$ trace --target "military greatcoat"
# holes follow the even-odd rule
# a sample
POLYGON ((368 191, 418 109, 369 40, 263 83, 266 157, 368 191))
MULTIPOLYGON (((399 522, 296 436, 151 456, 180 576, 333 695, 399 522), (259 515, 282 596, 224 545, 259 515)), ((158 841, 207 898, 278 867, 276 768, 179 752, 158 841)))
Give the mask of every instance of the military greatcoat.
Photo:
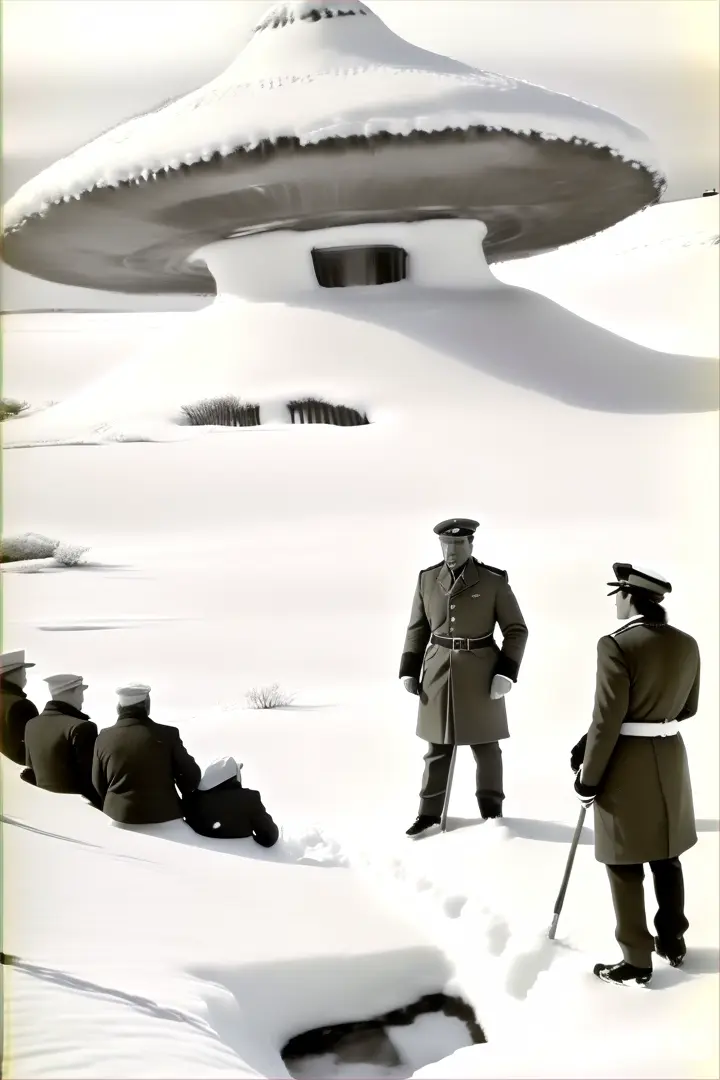
POLYGON ((420 679, 417 735, 429 743, 467 745, 493 742, 510 737, 504 698, 490 699, 490 688, 494 675, 500 674, 516 681, 528 634, 527 628, 505 571, 481 563, 471 557, 455 580, 443 561, 420 572, 400 668, 400 678, 411 676, 420 679), (455 651, 430 642, 433 634, 451 637, 473 638, 488 637, 487 643, 470 651, 455 651), (497 623, 504 637, 501 649, 492 636, 497 623))
POLYGON ((669 625, 637 618, 598 642, 597 682, 593 718, 586 740, 581 778, 583 783, 600 790, 594 805, 595 851, 597 861, 612 865, 643 863, 677 857, 697 842, 690 774, 682 735, 649 737, 619 734, 624 721, 685 720, 695 715, 698 706, 700 663, 698 644, 691 636, 669 625))

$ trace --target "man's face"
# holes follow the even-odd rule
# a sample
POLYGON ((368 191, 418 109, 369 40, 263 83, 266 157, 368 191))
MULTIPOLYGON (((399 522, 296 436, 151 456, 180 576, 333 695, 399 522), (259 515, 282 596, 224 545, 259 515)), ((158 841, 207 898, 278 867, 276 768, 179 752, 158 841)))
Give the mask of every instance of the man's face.
POLYGON ((444 560, 450 570, 458 570, 466 563, 472 553, 473 545, 471 537, 460 537, 456 538, 446 537, 441 537, 441 544, 444 560))
POLYGON ((631 606, 632 602, 630 594, 625 594, 621 591, 619 591, 615 594, 616 610, 617 616, 620 621, 628 618, 632 615, 631 606))

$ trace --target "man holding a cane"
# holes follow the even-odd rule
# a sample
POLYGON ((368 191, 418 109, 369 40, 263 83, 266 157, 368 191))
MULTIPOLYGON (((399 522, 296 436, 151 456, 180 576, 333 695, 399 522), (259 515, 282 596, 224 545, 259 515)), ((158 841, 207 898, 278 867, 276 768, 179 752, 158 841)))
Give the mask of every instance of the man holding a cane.
POLYGON ((645 985, 651 980, 653 950, 675 967, 683 962, 686 950, 684 935, 689 926, 684 911, 684 882, 679 856, 697 842, 690 775, 679 723, 697 713, 700 671, 699 649, 695 638, 669 625, 661 602, 672 587, 664 578, 626 563, 615 563, 613 588, 618 616, 626 625, 599 640, 595 702, 590 730, 572 750, 571 765, 576 772, 575 790, 584 806, 594 805, 595 857, 607 867, 616 919, 616 937, 624 957, 620 963, 595 965, 594 974, 607 983, 645 985), (654 939, 647 927, 643 883, 645 862, 650 864, 658 906, 654 939))
POLYGON ((477 765, 477 798, 482 818, 501 817, 504 797, 502 759, 499 741, 509 737, 504 697, 516 680, 529 633, 505 571, 480 563, 472 557, 473 541, 478 521, 460 518, 440 522, 434 530, 440 539, 443 561, 420 572, 399 672, 407 691, 420 696, 417 735, 428 743, 419 813, 406 835, 416 837, 444 821, 455 749, 459 745, 470 745, 477 765), (496 644, 493 634, 497 622, 503 635, 502 649, 496 644))

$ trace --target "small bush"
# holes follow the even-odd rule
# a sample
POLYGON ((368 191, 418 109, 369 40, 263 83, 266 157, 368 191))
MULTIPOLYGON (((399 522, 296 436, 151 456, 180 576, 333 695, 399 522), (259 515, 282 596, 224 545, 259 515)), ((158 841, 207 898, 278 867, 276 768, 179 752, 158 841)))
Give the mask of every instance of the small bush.
POLYGON ((3 538, 0 542, 0 562, 17 562, 35 559, 41 559, 53 557, 61 542, 38 534, 29 533, 16 537, 3 538))
POLYGON ((12 399, 0 398, 0 423, 16 417, 27 410, 29 406, 27 402, 20 402, 12 399))
POLYGON ((309 397, 288 402, 287 407, 290 413, 292 423, 319 423, 340 426, 356 426, 370 424, 366 414, 362 414, 356 409, 342 405, 336 405, 321 398, 309 397))
POLYGON ((68 567, 75 566, 81 562, 82 558, 89 549, 78 545, 60 542, 38 534, 29 533, 18 537, 5 538, 0 543, 0 563, 12 563, 53 559, 57 565, 68 567))
POLYGON ((259 405, 243 403, 240 399, 234 396, 226 396, 202 400, 190 405, 182 406, 181 411, 191 426, 227 426, 231 427, 256 426, 260 425, 260 412, 259 405))
POLYGON ((89 549, 88 547, 65 543, 60 543, 54 553, 54 558, 57 563, 63 566, 70 567, 78 565, 89 549))
POLYGON ((271 685, 254 688, 249 691, 246 695, 246 699, 250 708, 255 709, 270 709, 287 707, 292 704, 295 695, 287 693, 281 689, 277 683, 271 685))

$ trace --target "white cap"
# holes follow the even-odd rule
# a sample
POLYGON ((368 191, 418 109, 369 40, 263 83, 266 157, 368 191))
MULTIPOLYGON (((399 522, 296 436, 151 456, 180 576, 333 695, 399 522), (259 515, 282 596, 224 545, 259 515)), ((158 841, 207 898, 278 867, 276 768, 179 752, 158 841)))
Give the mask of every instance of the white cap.
POLYGON ((59 674, 48 677, 43 680, 47 683, 51 696, 79 688, 88 689, 87 684, 84 684, 81 676, 70 674, 59 674))
POLYGON ((25 659, 25 650, 16 650, 11 652, 5 652, 0 654, 0 675, 22 668, 34 667, 35 663, 28 663, 25 659))
POLYGON ((207 766, 198 785, 198 790, 206 791, 216 787, 229 779, 237 777, 243 765, 237 763, 233 757, 229 756, 217 759, 207 766))
POLYGON ((126 706, 141 703, 150 695, 151 687, 145 684, 139 683, 130 683, 115 689, 118 696, 118 702, 120 706, 126 706))

